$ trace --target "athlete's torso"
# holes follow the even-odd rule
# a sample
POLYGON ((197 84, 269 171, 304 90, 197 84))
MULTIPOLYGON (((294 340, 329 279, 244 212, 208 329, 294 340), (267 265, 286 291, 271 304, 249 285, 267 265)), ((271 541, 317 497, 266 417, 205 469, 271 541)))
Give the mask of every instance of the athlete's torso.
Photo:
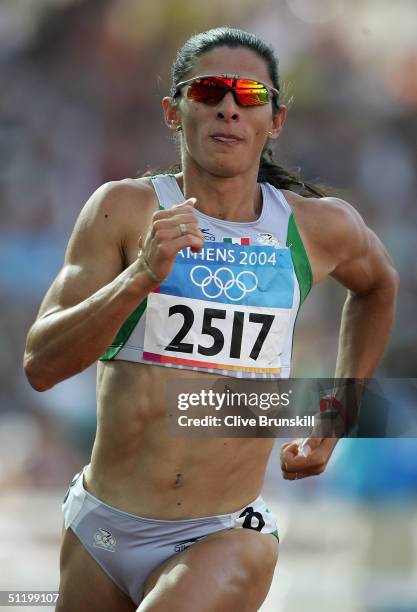
MULTIPOLYGON (((166 435, 166 394, 171 380, 182 378, 213 378, 213 374, 232 374, 231 370, 222 371, 211 367, 184 369, 162 367, 154 361, 144 359, 139 346, 130 353, 135 355, 135 359, 128 360, 120 354, 125 346, 125 342, 116 356, 121 358, 101 361, 98 366, 97 400, 98 406, 98 426, 91 464, 86 476, 86 488, 103 501, 134 514, 164 519, 176 519, 230 512, 258 496, 262 487, 266 464, 273 445, 273 439, 174 438, 166 435)), ((248 238, 253 249, 244 250, 245 245, 236 245, 234 253, 247 258, 253 253, 262 252, 261 259, 279 253, 288 241, 291 212, 285 201, 281 202, 277 209, 268 209, 269 187, 263 186, 263 209, 261 217, 255 223, 241 224, 222 223, 200 214, 200 226, 207 238, 206 261, 190 260, 190 265, 178 264, 188 271, 198 265, 210 268, 212 253, 208 248, 227 249, 233 249, 233 243, 224 242, 224 238, 248 238), (274 244, 265 244, 256 241, 258 234, 262 241, 274 244)), ((256 329, 256 338, 263 323, 248 321, 253 304, 234 299, 229 302, 222 296, 223 301, 203 303, 201 309, 195 310, 195 316, 200 316, 204 309, 226 310, 225 317, 239 318, 234 312, 244 312, 243 325, 250 324, 256 329)), ((307 295, 308 282, 301 287, 287 258, 285 270, 286 287, 292 286, 292 305, 288 298, 289 292, 282 292, 287 302, 287 325, 292 329, 300 301, 300 294, 307 295)), ((234 273, 235 282, 228 295, 235 298, 240 296, 231 292, 241 287, 235 280, 242 269, 225 261, 221 263, 234 273)), ((195 297, 177 295, 172 291, 167 294, 155 292, 156 300, 160 295, 169 300, 175 297, 180 305, 195 297)), ((171 204, 182 202, 185 197, 170 178, 170 194, 177 193, 171 204)), ((212 327, 219 327, 226 339, 225 319, 212 317, 212 327)), ((264 273, 259 264, 243 268, 259 274, 260 283, 264 282, 264 273)), ((207 347, 213 343, 213 337, 209 333, 198 343, 207 347)), ((139 337, 140 328, 132 326, 133 332, 127 344, 139 337)), ((177 324, 176 335, 182 324, 182 315, 174 315, 177 324)), ((284 344, 290 345, 293 333, 284 336, 284 344)), ((293 228, 292 235, 301 255, 297 235, 293 228)), ((165 202, 170 198, 159 192, 159 199, 165 202)), ((223 279, 222 292, 227 290, 227 279, 223 279)), ((253 348, 254 341, 252 336, 249 349, 253 348)), ((191 343, 189 336, 181 341, 191 343)), ((250 290, 246 297, 256 292, 250 290)), ((195 302, 189 307, 195 309, 195 302)))

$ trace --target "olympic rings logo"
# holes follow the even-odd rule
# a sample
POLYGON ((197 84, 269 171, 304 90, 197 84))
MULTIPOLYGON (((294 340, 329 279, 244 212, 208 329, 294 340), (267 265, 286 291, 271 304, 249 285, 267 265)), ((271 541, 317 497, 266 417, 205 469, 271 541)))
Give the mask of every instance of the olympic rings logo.
POLYGON ((255 291, 258 286, 258 278, 252 271, 244 270, 240 272, 235 276, 232 270, 226 267, 219 267, 214 273, 208 266, 198 265, 192 268, 190 275, 191 280, 196 286, 200 288, 204 296, 208 298, 215 299, 222 295, 235 302, 242 300, 246 294, 255 291))

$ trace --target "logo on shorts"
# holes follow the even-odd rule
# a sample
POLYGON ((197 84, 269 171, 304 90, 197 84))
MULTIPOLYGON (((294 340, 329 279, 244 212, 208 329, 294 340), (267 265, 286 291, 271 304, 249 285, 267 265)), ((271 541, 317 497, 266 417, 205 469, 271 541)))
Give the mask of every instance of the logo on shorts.
POLYGON ((188 540, 177 543, 174 547, 174 551, 178 553, 183 551, 196 542, 204 538, 206 536, 201 536, 199 537, 193 538, 188 540))
POLYGON ((107 529, 99 528, 94 535, 94 546, 111 552, 115 552, 116 541, 116 537, 111 534, 107 529))

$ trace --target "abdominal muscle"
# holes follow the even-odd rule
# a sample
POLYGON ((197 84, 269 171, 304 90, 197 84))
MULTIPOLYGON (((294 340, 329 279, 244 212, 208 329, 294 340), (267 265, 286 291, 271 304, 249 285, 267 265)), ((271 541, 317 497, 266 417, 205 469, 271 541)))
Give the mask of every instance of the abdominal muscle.
POLYGON ((97 382, 97 432, 90 465, 86 468, 84 482, 87 490, 101 500, 124 511, 141 516, 165 520, 173 520, 230 513, 237 510, 255 499, 261 492, 267 461, 273 445, 273 439, 202 437, 173 437, 166 433, 166 389, 170 380, 208 377, 213 379, 213 375, 203 373, 123 361, 112 362, 99 362, 97 382))

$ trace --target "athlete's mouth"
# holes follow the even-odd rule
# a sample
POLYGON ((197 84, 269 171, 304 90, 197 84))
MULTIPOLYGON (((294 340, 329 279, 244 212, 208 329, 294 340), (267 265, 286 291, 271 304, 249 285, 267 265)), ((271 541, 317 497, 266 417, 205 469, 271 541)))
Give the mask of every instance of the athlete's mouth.
POLYGON ((243 141, 244 140, 236 135, 228 133, 215 133, 210 136, 211 138, 217 142, 232 144, 238 143, 243 141))

